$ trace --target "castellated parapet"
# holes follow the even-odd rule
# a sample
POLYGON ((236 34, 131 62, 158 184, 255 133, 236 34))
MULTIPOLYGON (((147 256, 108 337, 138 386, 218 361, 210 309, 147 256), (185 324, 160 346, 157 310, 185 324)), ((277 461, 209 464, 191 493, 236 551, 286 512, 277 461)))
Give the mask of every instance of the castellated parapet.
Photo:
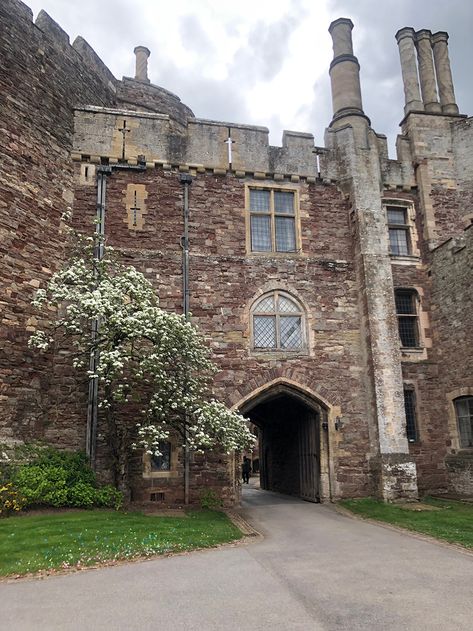
MULTIPOLYGON (((418 491, 472 493, 466 435, 460 433, 455 406, 473 397, 470 343, 471 321, 471 227, 473 199, 473 120, 458 114, 447 47, 447 33, 405 28, 397 32, 406 104, 394 161, 388 157, 386 136, 375 131, 363 109, 358 59, 354 55, 349 18, 341 18, 330 25, 335 56, 330 67, 334 116, 325 133, 325 147, 315 146, 313 134, 285 130, 280 147, 269 144, 267 127, 201 119, 178 96, 148 81, 148 48, 136 47, 136 75, 118 81, 81 36, 70 44, 67 34, 43 11, 33 25, 31 11, 17 0, 5 0, 0 6, 2 58, 7 62, 0 70, 0 116, 4 165, 0 178, 0 261, 3 329, 0 334, 0 441, 41 439, 64 448, 84 449, 86 432, 87 383, 72 369, 66 350, 40 357, 27 348, 27 336, 41 324, 30 300, 66 258, 60 215, 71 205, 76 226, 89 231, 97 204, 97 173, 105 166, 107 188, 104 230, 109 243, 154 284, 163 309, 182 311, 182 174, 190 175, 189 292, 193 319, 210 341, 218 369, 213 391, 232 408, 246 411, 260 428, 263 486, 320 501, 375 494, 387 500, 416 499, 418 491), (258 342, 258 328, 266 317, 279 323, 272 342, 258 342), (284 347, 284 317, 293 317, 295 348, 284 347), (258 311, 258 306, 271 304, 275 312, 258 311)), ((183 501, 183 453, 173 448, 168 471, 156 471, 147 457, 130 456, 131 486, 137 500, 183 501)), ((239 488, 232 457, 196 455, 191 465, 191 500, 197 501, 203 485, 212 488, 229 504, 238 501, 239 488)), ((106 427, 98 428, 96 467, 104 480, 111 471, 106 427)))
POLYGON ((282 147, 270 146, 268 140, 269 130, 265 127, 213 121, 193 117, 187 119, 185 129, 176 130, 171 117, 167 115, 97 107, 86 107, 75 110, 75 134, 74 151, 77 156, 95 156, 112 161, 122 159, 136 161, 139 156, 144 156, 148 164, 186 165, 190 168, 218 169, 226 172, 232 170, 252 173, 297 175, 307 177, 318 176, 313 134, 284 131, 282 147), (123 124, 126 128, 125 149, 123 154, 123 124))

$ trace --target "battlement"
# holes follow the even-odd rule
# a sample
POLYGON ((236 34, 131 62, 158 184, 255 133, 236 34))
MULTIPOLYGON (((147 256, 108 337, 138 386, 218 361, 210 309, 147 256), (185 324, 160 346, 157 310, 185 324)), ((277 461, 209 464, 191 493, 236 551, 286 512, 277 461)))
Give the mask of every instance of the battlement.
POLYGON ((95 156, 109 160, 136 160, 143 155, 147 163, 174 164, 194 166, 225 171, 230 170, 257 173, 275 173, 314 177, 318 174, 313 134, 290 131, 283 132, 282 146, 276 147, 269 145, 269 130, 265 127, 224 122, 188 117, 184 129, 175 130, 171 116, 166 114, 97 107, 82 107, 76 109, 74 151, 76 155, 95 156))

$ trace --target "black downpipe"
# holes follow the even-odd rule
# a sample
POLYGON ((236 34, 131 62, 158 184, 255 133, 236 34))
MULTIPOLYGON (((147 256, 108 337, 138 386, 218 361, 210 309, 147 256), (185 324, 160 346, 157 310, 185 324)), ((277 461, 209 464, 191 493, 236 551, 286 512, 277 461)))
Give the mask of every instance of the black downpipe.
MULTIPOLYGON (((190 300, 189 277, 189 187, 192 183, 192 177, 187 174, 180 174, 180 181, 184 188, 183 213, 184 232, 181 241, 181 245, 183 253, 182 260, 183 292, 183 313, 187 321, 190 317, 190 300)), ((185 504, 188 505, 190 500, 190 453, 187 436, 187 428, 185 433, 184 454, 184 492, 185 504)), ((185 419, 186 427, 187 427, 187 419, 185 419)))
MULTIPOLYGON (((119 164, 111 166, 97 166, 97 193, 95 233, 97 240, 94 250, 94 262, 102 260, 105 250, 104 240, 105 232, 105 221, 107 176, 111 175, 113 170, 129 170, 142 172, 146 170, 146 164, 143 156, 139 156, 139 163, 135 165, 119 164)), ((92 467, 96 467, 96 451, 98 416, 98 378, 94 377, 89 380, 87 414, 86 441, 86 454, 92 467)), ((99 331, 100 323, 97 318, 92 324, 91 336, 92 346, 89 362, 89 369, 95 376, 99 361, 99 351, 94 347, 99 331)), ((94 265, 94 276, 97 277, 97 270, 94 265)))
MULTIPOLYGON (((97 189, 96 222, 95 228, 96 240, 94 251, 94 277, 97 277, 97 269, 95 263, 100 261, 103 257, 104 253, 105 217, 106 191, 107 175, 112 172, 110 168, 99 168, 97 172, 97 189)), ((96 445, 97 429, 98 407, 98 377, 94 376, 89 381, 87 415, 86 448, 86 452, 91 466, 95 469, 96 459, 96 445)), ((98 349, 95 348, 95 344, 99 330, 99 320, 95 319, 92 324, 91 336, 92 346, 89 362, 89 371, 95 376, 99 360, 98 349)))

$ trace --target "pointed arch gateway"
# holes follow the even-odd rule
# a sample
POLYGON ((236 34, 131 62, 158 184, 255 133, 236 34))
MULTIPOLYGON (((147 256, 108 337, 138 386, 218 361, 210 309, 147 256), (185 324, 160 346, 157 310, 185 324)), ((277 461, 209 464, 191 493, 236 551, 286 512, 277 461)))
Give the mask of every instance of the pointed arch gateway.
POLYGON ((330 406, 315 393, 293 382, 282 379, 278 379, 252 392, 234 406, 256 426, 259 442, 259 456, 261 488, 300 497, 309 501, 316 502, 327 498, 328 475, 325 475, 328 449, 326 426, 330 406))

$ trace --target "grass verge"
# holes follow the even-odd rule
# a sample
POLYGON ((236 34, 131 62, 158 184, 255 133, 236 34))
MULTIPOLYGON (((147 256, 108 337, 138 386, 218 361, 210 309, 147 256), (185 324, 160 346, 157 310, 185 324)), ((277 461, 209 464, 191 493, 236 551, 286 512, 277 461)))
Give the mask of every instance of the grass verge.
POLYGON ((0 520, 0 576, 21 575, 48 570, 95 565, 100 563, 183 551, 214 546, 241 538, 242 534, 230 521, 224 513, 208 510, 194 511, 185 516, 178 517, 147 516, 140 513, 127 513, 103 510, 90 510, 54 514, 14 516, 0 520))
POLYGON ((473 505, 456 501, 444 500, 430 498, 422 499, 422 503, 440 510, 415 510, 394 504, 388 504, 369 498, 346 500, 339 502, 344 507, 358 515, 395 525, 413 531, 429 535, 441 540, 460 545, 466 548, 473 549, 473 505))

